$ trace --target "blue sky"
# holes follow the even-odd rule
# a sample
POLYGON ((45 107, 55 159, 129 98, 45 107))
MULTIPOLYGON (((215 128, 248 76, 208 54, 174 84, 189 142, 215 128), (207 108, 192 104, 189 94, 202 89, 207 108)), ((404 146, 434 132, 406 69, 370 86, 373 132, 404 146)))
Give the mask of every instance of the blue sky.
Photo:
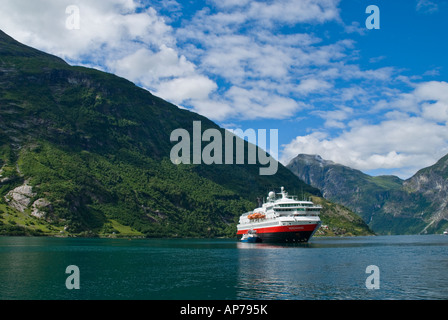
POLYGON ((324 158, 356 168, 371 174, 394 174, 406 179, 420 169, 433 164, 448 152, 448 85, 447 81, 448 23, 448 0, 300 0, 252 1, 245 0, 161 1, 112 0, 104 1, 79 0, 3 0, 0 12, 0 29, 22 42, 62 57, 71 64, 89 66, 120 75, 177 105, 204 115, 227 129, 279 129, 279 159, 285 164, 299 153, 319 154, 324 158), (365 12, 368 5, 376 5, 380 11, 380 29, 367 29, 365 23, 370 14, 365 12), (65 11, 71 4, 79 9, 79 27, 71 28, 66 22, 74 13, 65 11))

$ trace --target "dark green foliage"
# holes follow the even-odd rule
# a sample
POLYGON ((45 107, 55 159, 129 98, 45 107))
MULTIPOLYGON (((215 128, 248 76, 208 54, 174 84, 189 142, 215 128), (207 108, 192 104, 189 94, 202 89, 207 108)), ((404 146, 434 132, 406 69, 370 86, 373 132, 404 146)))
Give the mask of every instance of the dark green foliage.
POLYGON ((44 233, 40 230, 32 230, 28 228, 26 228, 22 226, 17 226, 13 224, 4 224, 4 223, 0 221, 0 236, 6 236, 4 235, 13 236, 44 236, 44 233))
POLYGON ((448 155, 440 159, 435 165, 422 169, 409 179, 403 180, 394 176, 380 176, 372 177, 360 171, 328 161, 324 160, 317 156, 303 155, 298 155, 287 167, 300 178, 320 189, 328 199, 343 204, 360 215, 368 224, 370 228, 379 234, 401 234, 440 233, 445 230, 448 218, 448 212, 446 204, 448 185, 448 155))
POLYGON ((129 226, 149 237, 182 236, 207 237, 234 236, 236 217, 256 206, 256 197, 264 195, 273 187, 283 186, 288 189, 316 195, 320 194, 318 190, 305 184, 280 164, 275 176, 259 176, 259 165, 173 165, 169 159, 171 147, 170 134, 174 129, 183 128, 192 133, 193 121, 201 121, 203 131, 209 128, 221 129, 211 121, 197 114, 180 109, 126 80, 114 75, 87 68, 70 66, 58 58, 19 44, 0 31, 0 163, 9 179, 0 185, 2 200, 7 192, 26 182, 33 187, 34 196, 32 202, 43 197, 52 204, 44 210, 48 221, 72 234, 91 235, 114 231, 109 221, 114 220, 125 226, 129 226))

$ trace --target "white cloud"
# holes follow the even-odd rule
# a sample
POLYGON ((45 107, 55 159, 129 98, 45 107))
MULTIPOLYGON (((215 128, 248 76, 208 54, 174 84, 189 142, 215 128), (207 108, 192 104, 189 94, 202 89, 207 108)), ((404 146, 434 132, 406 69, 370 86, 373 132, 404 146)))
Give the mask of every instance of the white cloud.
POLYGON ((387 58, 386 56, 376 56, 378 57, 373 57, 369 59, 369 62, 372 63, 376 63, 381 61, 387 58))
POLYGON ((448 122, 448 103, 438 101, 440 102, 432 103, 427 103, 423 104, 423 117, 437 121, 439 121, 448 122))
POLYGON ((377 123, 370 123, 366 120, 351 121, 354 110, 346 107, 326 112, 320 111, 314 112, 326 121, 325 126, 329 128, 342 128, 347 129, 336 136, 331 136, 324 131, 317 131, 304 136, 298 136, 283 147, 282 163, 287 163, 294 157, 301 153, 318 154, 324 158, 339 163, 364 171, 379 169, 394 169, 402 178, 406 178, 420 169, 434 163, 448 152, 448 147, 446 143, 448 139, 448 82, 431 81, 415 85, 415 89, 409 93, 400 93, 389 102, 383 100, 379 109, 376 105, 376 111, 391 110, 384 114, 384 118, 377 123), (348 120, 348 124, 343 123, 348 120))
POLYGON ((246 6, 251 0, 211 0, 215 6, 220 8, 223 9, 228 9, 234 7, 239 7, 246 6))
POLYGON ((433 1, 429 0, 419 0, 417 1, 416 10, 418 11, 426 13, 433 13, 439 11, 438 4, 433 1))
POLYGON ((144 9, 141 13, 134 10, 138 7, 137 2, 129 0, 89 1, 51 0, 28 1, 20 0, 4 0, 0 13, 0 28, 16 39, 29 45, 57 55, 75 63, 79 63, 87 57, 95 63, 99 65, 112 59, 116 59, 137 48, 143 44, 158 47, 163 44, 172 45, 175 41, 170 35, 171 29, 152 8, 144 9), (71 30, 66 27, 66 21, 69 17, 65 9, 70 5, 76 5, 79 9, 80 25, 78 30, 71 30))
MULTIPOLYGON (((383 61, 384 56, 371 57, 369 69, 362 68, 357 62, 360 57, 353 40, 341 38, 334 40, 324 32, 310 32, 329 22, 341 29, 343 37, 353 32, 364 33, 356 21, 346 26, 341 20, 338 0, 280 0, 276 1, 218 0, 205 1, 206 6, 183 17, 180 4, 174 0, 154 1, 154 8, 138 0, 87 1, 83 0, 3 0, 0 12, 0 28, 21 42, 62 57, 71 63, 92 66, 120 75, 146 88, 165 99, 215 120, 233 122, 248 119, 316 118, 324 124, 318 131, 298 137, 285 146, 283 160, 300 153, 317 153, 325 158, 365 170, 381 168, 419 168, 432 163, 446 151, 448 112, 448 83, 435 81, 415 83, 416 77, 400 75, 395 67, 374 68, 373 62, 383 61), (68 17, 65 10, 71 4, 80 8, 80 30, 67 30, 65 23, 68 17), (390 84, 398 84, 407 88, 399 90, 390 84), (292 28, 299 23, 305 28, 292 28), (166 18, 161 12, 172 14, 166 18)), ((431 13, 439 10, 435 1, 419 0, 415 3, 417 11, 431 13)), ((435 75, 436 70, 427 72, 425 76, 435 75)))
MULTIPOLYGON (((301 1, 285 0, 269 2, 245 1, 239 2, 229 1, 214 1, 215 8, 205 8, 199 11, 190 22, 183 27, 176 30, 177 39, 184 55, 197 66, 197 70, 208 77, 221 79, 226 83, 226 88, 220 88, 220 99, 214 99, 235 110, 226 113, 230 120, 263 118, 284 119, 292 116, 303 107, 303 99, 313 93, 318 93, 333 88, 332 80, 343 75, 344 63, 334 66, 347 58, 347 52, 355 45, 351 39, 322 44, 323 40, 309 33, 288 33, 278 32, 277 25, 304 23, 316 24, 340 20, 338 6, 339 1, 323 0, 311 0, 301 1)), ((210 113, 206 113, 213 119, 219 119, 210 113)), ((197 105, 192 105, 194 110, 198 110, 197 105)), ((363 73, 358 69, 358 77, 363 73)), ((219 111, 219 118, 224 114, 219 111)))
MULTIPOLYGON (((169 26, 166 19, 151 7, 143 7, 142 3, 135 0, 88 1, 78 0, 41 0, 32 2, 21 0, 5 0, 0 13, 0 27, 18 40, 66 59, 70 63, 91 66, 120 75, 146 88, 165 99, 206 115, 214 120, 235 117, 242 119, 259 118, 283 118, 292 116, 300 107, 300 103, 288 95, 292 92, 306 95, 329 87, 330 83, 320 79, 307 79, 295 89, 290 80, 301 66, 304 71, 308 65, 327 65, 331 60, 343 57, 348 44, 343 42, 318 47, 320 39, 307 34, 274 34, 271 28, 278 23, 323 23, 327 21, 339 20, 338 1, 328 0, 307 0, 303 1, 285 0, 270 2, 240 1, 228 0, 214 3, 217 13, 205 8, 197 12, 190 23, 176 30, 169 26), (68 16, 65 11, 68 5, 78 6, 80 13, 80 30, 68 30, 65 25, 68 16), (218 90, 217 79, 223 79, 229 83, 229 89, 218 90), (241 33, 241 28, 247 28, 247 32, 241 33), (182 47, 177 46, 180 39, 182 47)), ((156 3, 157 8, 179 10, 179 3, 156 3)))
POLYGON ((305 95, 306 95, 312 92, 324 91, 332 87, 332 85, 326 81, 317 79, 310 78, 312 79, 302 79, 297 87, 297 91, 305 95))
POLYGON ((352 25, 346 25, 344 28, 345 32, 350 33, 357 33, 361 35, 364 35, 366 32, 366 28, 361 26, 361 24, 357 21, 355 21, 350 24, 352 25))
POLYGON ((333 88, 333 80, 343 77, 385 77, 382 70, 361 71, 357 66, 348 67, 343 61, 354 44, 352 40, 342 40, 331 43, 322 44, 322 39, 307 33, 277 33, 279 24, 295 24, 300 23, 319 24, 331 21, 340 22, 338 5, 340 0, 284 0, 268 2, 226 0, 214 2, 214 8, 204 8, 194 13, 190 22, 174 30, 167 22, 179 16, 180 4, 174 1, 155 2, 155 7, 145 7, 143 3, 135 0, 88 1, 82 0, 37 0, 32 2, 21 0, 5 0, 0 11, 0 27, 15 38, 27 44, 62 57, 70 63, 90 66, 120 75, 146 88, 165 99, 206 115, 215 120, 236 117, 240 119, 272 118, 281 119, 292 116, 304 106, 302 100, 309 95, 333 88), (64 26, 68 16, 65 11, 67 5, 77 5, 80 11, 80 30, 69 30, 64 26), (164 18, 155 8, 174 11, 174 17, 164 18), (217 88, 220 82, 226 86, 217 88))
POLYGON ((252 1, 247 12, 250 18, 260 20, 266 23, 282 22, 292 24, 302 22, 322 23, 327 21, 340 20, 338 6, 339 0, 280 0, 269 3, 252 1))
POLYGON ((157 52, 154 52, 145 48, 138 49, 137 51, 118 60, 108 62, 108 67, 119 75, 148 85, 150 84, 154 85, 158 83, 160 79, 184 76, 190 74, 194 74, 196 67, 183 56, 179 56, 175 50, 164 45, 162 45, 157 52))
POLYGON ((244 14, 244 21, 250 21, 253 23, 271 26, 278 23, 286 24, 307 23, 322 23, 333 20, 340 21, 339 10, 338 8, 339 0, 286 0, 268 1, 234 0, 212 0, 215 7, 223 11, 213 17, 214 21, 218 23, 218 18, 222 23, 224 20, 231 21, 240 14, 234 11, 235 9, 244 14))
POLYGON ((420 85, 415 89, 414 94, 417 97, 418 101, 422 102, 422 117, 439 122, 448 123, 448 83, 446 82, 430 81, 432 82, 427 82, 420 85))
MULTIPOLYGON (((198 75, 191 75, 193 76, 182 77, 167 81, 160 82, 155 88, 155 94, 177 104, 184 104, 190 100, 197 101, 202 101, 207 100, 212 92, 217 89, 217 84, 206 77, 198 75)), ((201 110, 204 110, 203 105, 201 110)))
POLYGON ((200 100, 194 101, 195 111, 209 118, 212 118, 219 121, 225 120, 235 116, 235 109, 228 102, 217 100, 209 99, 200 100))
POLYGON ((439 100, 447 102, 448 100, 448 83, 443 81, 429 81, 431 82, 426 82, 419 84, 415 90, 414 94, 422 101, 427 100, 439 100))
POLYGON ((410 92, 392 92, 391 96, 383 95, 383 99, 377 102, 375 106, 371 108, 377 112, 387 110, 392 110, 416 114, 427 119, 436 121, 437 122, 444 122, 448 121, 448 118, 445 111, 448 104, 448 83, 443 81, 430 81, 416 84, 413 84, 414 90, 410 92))
POLYGON ((284 147, 282 158, 282 163, 287 163, 294 157, 301 153, 312 154, 318 154, 326 159, 365 171, 376 169, 397 169, 407 167, 413 168, 414 173, 421 168, 432 164, 447 152, 446 141, 448 137, 448 127, 426 121, 420 118, 408 118, 406 119, 397 119, 385 121, 377 125, 367 125, 354 127, 333 139, 320 132, 314 133, 296 138, 284 147))
POLYGON ((315 111, 314 114, 316 114, 320 117, 324 119, 325 119, 324 127, 331 128, 337 128, 342 129, 346 127, 345 120, 350 119, 350 118, 354 112, 355 111, 351 108, 343 106, 340 106, 340 107, 334 110, 324 111, 315 111))
MULTIPOLYGON (((59 56, 71 63, 95 67, 124 77, 158 94, 163 98, 179 104, 189 101, 205 99, 217 86, 212 80, 196 71, 196 66, 184 56, 179 54, 173 30, 152 7, 146 8, 140 2, 132 0, 117 0, 103 1, 41 0, 32 2, 20 0, 5 1, 0 12, 0 28, 18 40, 32 46, 59 56), (70 4, 79 7, 80 24, 79 29, 71 30, 67 28, 65 23, 69 16, 65 10, 70 4)), ((174 3, 166 3, 166 6, 174 7, 174 3)), ((164 5, 158 2, 159 7, 164 5)))
POLYGON ((250 90, 234 86, 227 91, 226 97, 232 106, 238 106, 234 111, 234 115, 241 117, 241 116, 248 117, 252 119, 268 118, 273 119, 282 119, 290 117, 302 108, 302 105, 294 100, 289 98, 276 95, 271 95, 268 91, 253 89, 250 90))

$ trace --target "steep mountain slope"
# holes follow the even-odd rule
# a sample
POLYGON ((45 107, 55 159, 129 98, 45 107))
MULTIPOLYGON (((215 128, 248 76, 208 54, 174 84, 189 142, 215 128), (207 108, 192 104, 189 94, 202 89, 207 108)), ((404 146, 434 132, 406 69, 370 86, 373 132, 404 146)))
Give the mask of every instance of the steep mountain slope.
POLYGON ((193 121, 201 121, 202 131, 212 128, 225 132, 211 121, 199 115, 177 107, 122 78, 92 69, 70 66, 61 59, 20 44, 0 30, 0 234, 14 234, 137 235, 152 237, 167 236, 230 236, 235 234, 235 223, 239 214, 255 207, 257 196, 264 195, 270 188, 283 186, 289 190, 300 190, 309 195, 321 195, 318 190, 304 183, 279 163, 277 174, 270 176, 259 176, 260 164, 222 165, 186 164, 174 165, 169 158, 174 143, 170 141, 170 133, 177 128, 184 128, 192 135, 193 121))
POLYGON ((330 161, 324 160, 319 155, 308 155, 300 154, 290 162, 287 166, 293 173, 306 182, 320 189, 324 197, 344 205, 356 212, 367 222, 371 229, 378 233, 391 234, 441 233, 448 225, 448 215, 446 195, 448 180, 447 161, 448 157, 442 158, 436 165, 421 170, 408 180, 404 181, 394 176, 381 176, 373 177, 365 174, 360 171, 330 161))
MULTIPOLYGON (((418 199, 422 202, 422 209, 420 213, 422 217, 427 223, 424 228, 423 232, 440 232, 448 227, 448 154, 440 159, 437 163, 432 166, 419 170, 415 175, 403 183, 403 189, 410 194, 419 195, 418 199)), ((397 207, 399 203, 394 203, 395 207, 397 207)))

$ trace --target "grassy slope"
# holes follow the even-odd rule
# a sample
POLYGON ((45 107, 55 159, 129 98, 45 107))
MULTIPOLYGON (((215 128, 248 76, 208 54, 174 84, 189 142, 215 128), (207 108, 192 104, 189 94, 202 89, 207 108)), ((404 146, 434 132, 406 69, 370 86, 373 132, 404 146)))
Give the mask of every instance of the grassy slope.
POLYGON ((259 176, 258 165, 173 165, 168 158, 172 144, 168 136, 175 128, 184 128, 192 132, 192 121, 202 121, 202 130, 218 127, 211 121, 199 115, 179 108, 158 98, 122 78, 92 69, 70 66, 60 59, 19 44, 0 32, 0 162, 3 180, 0 184, 0 233, 11 233, 11 228, 28 233, 40 232, 49 234, 146 236, 150 237, 171 236, 232 236, 235 232, 235 223, 240 213, 254 208, 256 197, 264 194, 272 188, 283 186, 289 191, 298 190, 306 194, 319 195, 319 191, 305 184, 280 164, 275 176, 259 176), (43 198, 52 204, 45 209, 45 220, 30 216, 30 207, 23 214, 6 206, 5 195, 11 190, 25 183, 32 186, 35 193, 31 202, 43 198))
POLYGON ((362 218, 349 209, 341 205, 329 201, 323 198, 313 196, 312 201, 317 204, 320 204, 323 208, 320 217, 322 221, 322 225, 315 235, 319 236, 350 236, 373 235, 375 234, 373 233, 362 219, 362 218))

